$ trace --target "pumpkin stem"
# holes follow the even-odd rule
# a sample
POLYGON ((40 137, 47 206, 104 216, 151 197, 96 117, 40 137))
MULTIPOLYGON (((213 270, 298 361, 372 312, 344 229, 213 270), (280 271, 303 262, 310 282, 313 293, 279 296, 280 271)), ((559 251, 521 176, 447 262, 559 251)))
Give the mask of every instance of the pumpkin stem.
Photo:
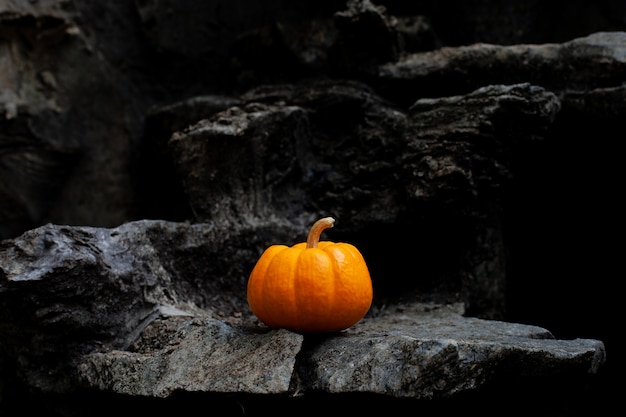
POLYGON ((328 228, 332 228, 334 224, 335 219, 331 217, 327 217, 319 220, 314 223, 309 232, 307 240, 306 248, 317 248, 322 231, 328 228))

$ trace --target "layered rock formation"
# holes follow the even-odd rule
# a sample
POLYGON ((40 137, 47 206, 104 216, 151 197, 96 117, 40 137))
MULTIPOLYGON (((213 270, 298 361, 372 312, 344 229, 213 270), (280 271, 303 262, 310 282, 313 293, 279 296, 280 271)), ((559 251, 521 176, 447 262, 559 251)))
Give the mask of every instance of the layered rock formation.
MULTIPOLYGON (((381 402, 387 409, 409 403, 422 409, 457 411, 496 397, 519 403, 531 398, 585 412, 615 396, 604 378, 616 332, 607 317, 615 317, 611 275, 619 255, 605 233, 615 230, 621 120, 625 104, 624 78, 626 34, 605 23, 585 33, 540 24, 561 11, 536 2, 490 8, 481 2, 448 2, 409 6, 401 2, 348 1, 244 3, 217 0, 203 3, 150 1, 101 4, 83 1, 51 0, 35 2, 11 1, 0 4, 0 239, 0 388, 0 411, 9 415, 25 408, 37 412, 109 414, 137 404, 158 414, 210 400, 231 413, 322 409, 326 401, 343 410, 365 410, 381 402), (375 290, 374 305, 363 321, 345 332, 318 337, 265 329, 251 314, 244 299, 247 276, 262 250, 270 244, 301 242, 313 221, 329 214, 338 220, 326 238, 356 244, 369 263, 375 290), (465 23, 450 27, 451 14, 465 23), (557 31, 575 36, 555 40, 557 31), (508 21, 511 31, 492 22, 508 21)), ((625 16, 613 2, 601 2, 594 13, 610 13, 615 23, 625 16)), ((530 401, 520 411, 535 411, 530 401)))

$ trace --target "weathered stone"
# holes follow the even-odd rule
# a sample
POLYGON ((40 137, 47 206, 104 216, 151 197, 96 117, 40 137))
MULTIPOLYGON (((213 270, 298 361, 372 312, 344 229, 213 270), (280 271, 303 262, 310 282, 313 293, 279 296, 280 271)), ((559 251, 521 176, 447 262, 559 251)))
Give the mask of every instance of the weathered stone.
POLYGON ((304 393, 312 390, 336 394, 355 392, 421 399, 453 396, 457 393, 478 388, 487 382, 504 381, 509 373, 524 376, 535 376, 574 372, 581 374, 596 373, 605 360, 604 345, 596 340, 556 340, 547 330, 534 326, 467 318, 461 315, 463 308, 457 305, 416 305, 393 306, 379 316, 367 318, 352 328, 334 335, 319 336, 305 335, 302 349, 303 336, 288 332, 247 327, 237 328, 215 321, 188 319, 178 323, 178 328, 156 347, 146 341, 138 341, 134 351, 117 351, 89 354, 79 368, 83 384, 128 395, 168 396, 177 390, 211 392, 236 392, 253 394, 304 393), (149 351, 142 350, 145 343, 149 343, 149 351))
MULTIPOLYGON (((365 33, 385 33, 386 54, 393 46, 393 31, 397 29, 392 6, 389 14, 368 2, 351 2, 345 5, 308 3, 286 8, 278 2, 265 3, 262 14, 257 6, 244 8, 220 0, 202 7, 207 13, 190 16, 194 25, 204 25, 206 31, 194 31, 185 19, 171 19, 161 16, 160 1, 109 5, 59 0, 36 3, 9 1, 0 6, 3 40, 1 51, 3 69, 1 106, 9 121, 3 123, 1 175, 5 178, 0 188, 0 237, 11 237, 46 222, 111 226, 135 218, 164 218, 179 220, 193 215, 177 187, 164 187, 160 195, 169 201, 159 212, 159 198, 145 199, 144 186, 152 181, 152 190, 158 194, 159 176, 138 176, 141 184, 131 184, 128 170, 137 166, 130 157, 140 140, 147 109, 213 91, 209 86, 219 85, 224 80, 215 74, 219 61, 210 51, 225 60, 227 49, 238 33, 272 20, 272 15, 286 17, 303 12, 335 11, 347 37, 357 25, 365 33), (216 15, 228 19, 233 25, 219 25, 216 15), (27 162, 36 166, 33 170, 18 170, 27 162), (368 32, 368 24, 379 29, 368 32)), ((580 103, 597 88, 616 88, 621 82, 621 32, 601 32, 562 43, 503 45, 482 43, 434 50, 424 54, 411 55, 382 65, 378 75, 362 79, 382 92, 381 83, 398 81, 402 93, 393 97, 408 106, 421 98, 464 94, 486 85, 528 82, 551 90, 558 83, 560 92, 578 88, 574 98, 580 103), (413 81, 421 86, 417 90, 407 87, 413 81), (404 78, 404 67, 408 68, 408 79, 404 78)), ((463 3, 461 9, 467 11, 460 18, 477 18, 478 11, 508 14, 509 10, 524 16, 536 11, 545 19, 551 15, 537 5, 490 10, 489 6, 463 3)), ((330 48, 336 39, 335 28, 319 29, 323 39, 316 45, 330 48)), ((619 114, 620 102, 616 96, 615 101, 588 100, 604 107, 611 103, 608 114, 619 114)), ((184 15, 192 3, 183 1, 168 9, 177 16, 184 15)), ((441 6, 430 10, 438 16, 440 29, 448 8, 441 6)), ((511 33, 540 33, 526 26, 530 20, 520 18, 515 24, 523 23, 524 30, 511 33)), ((284 42, 297 42, 296 37, 283 34, 284 42)), ((279 49, 278 63, 287 61, 279 49)), ((358 51, 368 48, 357 43, 358 51)), ((354 42, 365 39, 356 35, 354 42)), ((158 159, 151 168, 158 169, 158 159)))
MULTIPOLYGON (((297 412, 333 396, 351 413, 388 398, 435 398, 496 384, 531 415, 542 397, 568 406, 582 414, 619 397, 619 386, 607 378, 595 408, 576 409, 588 380, 576 379, 603 362, 604 351, 595 339, 526 341, 526 328, 504 349, 498 334, 512 327, 489 322, 495 332, 477 340, 483 326, 466 317, 449 318, 464 339, 451 344, 447 332, 416 334, 378 313, 403 301, 462 302, 466 316, 499 317, 504 313, 559 331, 556 335, 602 337, 619 347, 619 334, 610 318, 620 316, 613 275, 620 251, 609 237, 623 211, 619 199, 620 136, 624 106, 624 33, 606 30, 622 30, 626 8, 617 1, 586 3, 584 12, 574 13, 579 3, 460 1, 430 2, 263 2, 252 6, 228 0, 210 1, 198 8, 195 1, 94 2, 82 0, 8 0, 0 3, 0 163, 0 237, 20 238, 0 244, 0 414, 114 415, 102 406, 136 399, 147 413, 169 403, 170 414, 185 414, 184 402, 232 398, 238 413, 251 398, 275 398, 271 406, 292 407, 291 396, 307 393, 297 412), (193 377, 213 375, 211 367, 150 375, 162 362, 179 368, 183 350, 198 352, 217 345, 198 337, 213 329, 229 340, 219 354, 235 359, 237 349, 270 336, 245 310, 245 275, 264 246, 301 240, 309 223, 325 213, 338 217, 338 227, 327 236, 355 242, 365 253, 377 288, 375 305, 366 319, 350 331, 328 337, 295 339, 281 351, 286 366, 277 370, 276 386, 260 385, 278 395, 249 394, 256 379, 238 379, 237 369, 227 384, 242 383, 243 391, 220 397, 218 381, 193 377), (214 207, 195 174, 211 172, 191 151, 207 149, 206 138, 224 140, 224 156, 238 154, 225 143, 250 145, 240 155, 266 144, 259 178, 236 159, 231 167, 214 155, 207 157, 235 178, 232 183, 207 181, 222 207, 214 207), (143 218, 206 222, 199 224, 136 221, 114 229, 49 226, 19 234, 46 223, 112 226, 143 218), (83 400, 86 413, 44 410, 55 390, 65 405, 83 400), (359 373, 330 360, 333 378, 320 365, 335 353, 345 356, 348 346, 360 351, 348 361, 359 373), (175 131, 185 143, 173 144, 180 178, 164 145, 175 131), (241 137, 215 126, 216 119, 242 127, 241 137), (477 353, 475 375, 465 365, 465 353, 477 353), (400 364, 412 375, 385 374, 392 363, 400 364), (544 389, 526 390, 529 370, 544 389), (351 376, 368 385, 355 397, 351 376), (297 136, 299 147, 289 148, 286 138, 297 136), (446 373, 451 368, 466 379, 465 383, 446 373), (424 13, 417 28, 405 24, 424 13), (133 377, 144 378, 142 386, 131 386, 133 377), (391 375, 388 386, 380 383, 381 374, 391 375), (332 82, 309 82, 331 76, 332 82), (567 393, 553 398, 555 388, 567 393), (238 198, 223 197, 232 189, 238 198)), ((459 402, 426 402, 412 404, 421 412, 447 414, 438 407, 459 402)), ((617 349, 607 370, 620 377, 620 355, 617 349)), ((414 321, 443 324, 413 311, 414 321)), ((496 398, 487 391, 481 411, 496 398)))
MULTIPOLYGON (((423 273, 436 283, 419 292, 430 294, 439 283, 446 287, 438 292, 460 294, 472 313, 491 318, 499 318, 504 310, 505 256, 494 206, 514 174, 512 167, 517 152, 541 139, 559 111, 561 103, 553 93, 529 84, 488 86, 462 96, 418 100, 407 112, 397 109, 363 84, 327 81, 301 85, 268 86, 250 91, 242 97, 243 106, 236 106, 207 118, 173 135, 169 143, 193 212, 200 221, 238 222, 277 216, 303 228, 322 215, 332 215, 340 220, 349 219, 348 238, 366 245, 378 240, 389 240, 395 233, 379 229, 382 223, 390 230, 401 220, 403 232, 414 229, 413 248, 424 248, 424 254, 436 247, 432 242, 441 239, 452 259, 423 273), (449 282, 448 275, 459 276, 461 281, 449 282), (446 270, 456 267, 461 271, 446 270)), ((384 254, 402 255, 403 240, 392 240, 385 248, 375 247, 367 255, 376 276, 388 275, 390 264, 402 276, 405 263, 414 259, 391 260, 384 254)))
POLYGON ((489 86, 463 96, 418 100, 406 114, 387 103, 362 84, 316 83, 306 86, 281 85, 252 91, 242 97, 247 106, 232 108, 173 135, 170 144, 194 212, 199 220, 213 220, 245 212, 247 216, 260 217, 275 214, 300 224, 310 222, 314 212, 329 212, 338 217, 349 217, 356 231, 373 222, 388 223, 399 217, 411 215, 410 204, 425 202, 466 207, 477 199, 488 201, 495 190, 511 177, 510 166, 517 148, 543 137, 560 109, 560 102, 553 93, 529 84, 489 86), (341 117, 343 125, 335 123, 335 117, 341 117))
POLYGON ((405 55, 397 60, 379 66, 375 76, 384 95, 404 103, 423 97, 463 94, 488 84, 513 84, 527 82, 555 91, 579 90, 586 91, 597 88, 616 87, 623 83, 626 64, 625 44, 626 32, 601 32, 559 44, 496 45, 480 43, 458 47, 446 47, 435 50, 405 55))
POLYGON ((129 218, 132 200, 128 167, 132 138, 140 127, 131 119, 138 116, 136 100, 130 98, 135 87, 125 79, 119 78, 100 53, 93 51, 94 45, 76 20, 77 13, 75 2, 63 0, 46 0, 35 4, 21 1, 4 2, 0 7, 0 112, 3 116, 0 120, 0 174, 3 184, 0 188, 0 238, 12 237, 54 219, 61 223, 113 226, 129 218))
POLYGON ((166 397, 178 391, 220 393, 281 394, 289 390, 297 355, 301 348, 303 336, 283 330, 268 332, 254 332, 246 331, 216 320, 204 319, 190 319, 181 324, 168 343, 157 350, 153 348, 148 351, 116 351, 92 353, 86 356, 77 371, 80 384, 122 394, 158 397, 166 397))
POLYGON ((346 331, 327 335, 300 335, 282 330, 268 330, 250 313, 245 297, 246 278, 259 252, 258 246, 276 233, 290 231, 275 224, 223 229, 214 225, 140 221, 111 229, 49 225, 30 231, 18 239, 3 241, 0 247, 0 329, 2 356, 14 360, 23 382, 47 392, 71 392, 85 387, 122 394, 165 398, 179 391, 214 393, 278 394, 313 391, 333 393, 359 392, 414 398, 450 396, 515 372, 524 375, 596 372, 605 360, 603 342, 592 340, 560 341, 540 327, 463 317, 463 305, 411 304, 374 305, 364 320, 346 331))
POLYGON ((5 240, 0 245, 0 305, 3 340, 12 340, 1 347, 6 355, 20 357, 23 365, 21 371, 39 386, 55 390, 63 390, 62 378, 69 372, 64 358, 93 349, 127 349, 150 323, 160 317, 187 315, 198 315, 237 323, 251 319, 245 299, 247 277, 262 250, 276 237, 291 241, 297 233, 290 225, 278 222, 239 227, 204 224, 172 223, 160 221, 139 221, 111 229, 46 225, 28 232, 16 240, 5 240), (38 347, 29 353, 22 347, 32 344, 38 347))
POLYGON ((174 133, 169 143, 178 169, 183 180, 190 204, 198 220, 227 222, 275 217, 287 219, 301 226, 310 223, 314 216, 301 208, 303 204, 309 204, 302 188, 298 186, 301 175, 300 165, 306 163, 305 158, 308 131, 306 125, 307 120, 303 110, 294 106, 269 106, 262 104, 250 104, 243 108, 233 107, 210 118, 203 120, 183 131, 174 133))
POLYGON ((463 307, 455 306, 419 305, 392 306, 380 316, 366 319, 342 335, 326 338, 310 345, 303 351, 299 369, 301 382, 304 387, 335 393, 366 392, 400 397, 421 398, 448 397, 460 392, 478 388, 487 382, 504 381, 504 375, 512 373, 523 376, 549 375, 574 370, 580 373, 595 373, 605 361, 604 345, 598 340, 556 340, 547 330, 534 326, 462 317, 463 307))

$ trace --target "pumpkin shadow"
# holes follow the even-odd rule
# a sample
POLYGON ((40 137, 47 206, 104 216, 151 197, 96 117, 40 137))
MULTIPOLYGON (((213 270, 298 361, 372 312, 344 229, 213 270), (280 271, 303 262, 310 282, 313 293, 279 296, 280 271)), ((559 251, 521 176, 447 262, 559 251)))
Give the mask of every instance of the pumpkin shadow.
POLYGON ((339 331, 327 332, 304 333, 300 333, 303 337, 303 341, 302 346, 301 353, 313 349, 326 342, 332 339, 336 339, 340 338, 347 337, 348 333, 344 329, 339 331))

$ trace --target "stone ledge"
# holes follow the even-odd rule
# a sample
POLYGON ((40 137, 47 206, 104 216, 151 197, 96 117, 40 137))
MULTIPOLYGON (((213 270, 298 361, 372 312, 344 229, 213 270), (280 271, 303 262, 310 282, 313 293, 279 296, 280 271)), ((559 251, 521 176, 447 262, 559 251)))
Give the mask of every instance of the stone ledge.
POLYGON ((322 335, 301 335, 284 330, 270 331, 255 319, 245 302, 245 282, 251 266, 242 261, 242 254, 251 264, 255 246, 279 232, 286 236, 292 229, 259 223, 227 229, 214 224, 191 224, 159 221, 136 221, 113 229, 48 225, 32 230, 16 239, 0 242, 0 327, 2 358, 14 368, 22 383, 43 392, 70 393, 85 389, 107 394, 159 398, 188 393, 292 396, 312 392, 331 394, 359 393, 411 399, 445 398, 484 386, 526 376, 581 376, 596 373, 605 360, 604 343, 593 339, 557 340, 548 330, 534 326, 464 316, 464 304, 411 303, 397 302, 375 305, 361 322, 344 332, 322 335))
POLYGON ((115 351, 89 354, 79 368, 78 374, 86 387, 120 394, 165 397, 179 391, 213 393, 276 394, 302 394, 309 391, 339 394, 359 392, 402 398, 426 399, 451 396, 462 391, 475 389, 509 374, 528 376, 548 376, 561 373, 595 373, 605 360, 604 344, 600 341, 583 339, 557 341, 547 330, 534 326, 463 317, 460 306, 415 304, 394 308, 379 316, 365 319, 352 328, 336 334, 304 336, 284 330, 270 331, 261 327, 235 326, 212 319, 174 317, 175 325, 170 327, 159 321, 152 337, 137 342, 131 351, 115 351))

